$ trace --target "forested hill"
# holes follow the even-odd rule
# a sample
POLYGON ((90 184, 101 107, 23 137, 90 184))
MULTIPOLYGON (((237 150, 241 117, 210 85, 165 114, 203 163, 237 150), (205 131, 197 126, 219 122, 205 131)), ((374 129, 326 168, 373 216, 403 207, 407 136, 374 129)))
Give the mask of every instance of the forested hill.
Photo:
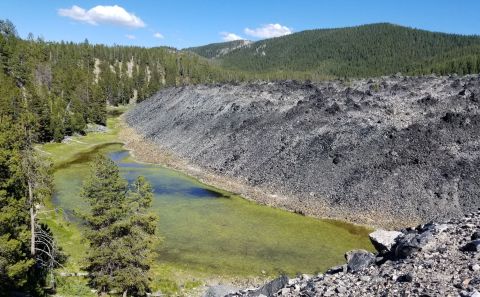
POLYGON ((87 123, 105 124, 106 118, 106 105, 125 104, 132 100, 141 101, 164 87, 196 83, 208 83, 220 81, 229 78, 229 72, 213 65, 203 58, 193 54, 182 52, 169 48, 149 48, 117 46, 92 45, 86 41, 78 44, 69 42, 49 42, 29 36, 27 40, 20 39, 17 35, 15 27, 10 21, 0 21, 0 117, 10 117, 12 123, 20 123, 22 116, 31 120, 30 124, 35 141, 60 141, 66 135, 83 131, 87 123))
MULTIPOLYGON (((432 73, 443 74, 454 73, 463 74, 480 72, 480 37, 438 33, 415 29, 384 23, 347 28, 331 29, 308 30, 281 37, 258 41, 229 52, 221 57, 221 65, 231 69, 255 72, 283 73, 284 78, 288 78, 292 73, 301 72, 310 73, 313 79, 317 76, 338 77, 361 77, 387 75, 399 72, 415 75, 432 73)), ((199 54, 210 58, 204 51, 196 51, 199 54)))
MULTIPOLYGON (((106 124, 107 105, 117 105, 145 99, 162 88, 187 84, 218 82, 230 77, 229 72, 212 65, 206 59, 194 54, 181 52, 170 48, 151 48, 93 45, 86 41, 82 43, 60 42, 49 42, 29 36, 26 40, 19 38, 14 25, 8 20, 0 20, 0 296, 42 296, 50 270, 61 261, 59 254, 53 254, 54 240, 48 228, 39 222, 37 215, 51 195, 51 168, 34 147, 35 143, 61 141, 65 136, 84 132, 89 124, 106 124)), ((134 264, 138 267, 149 267, 144 264, 134 264)))
POLYGON ((376 24, 347 28, 304 31, 286 36, 254 42, 238 41, 215 44, 180 51, 164 47, 152 48, 94 45, 89 43, 49 42, 29 36, 25 41, 18 37, 14 25, 7 21, 0 21, 0 116, 10 116, 16 123, 22 114, 31 114, 31 124, 36 141, 59 141, 66 135, 83 131, 87 123, 104 124, 106 119, 106 103, 114 105, 143 100, 164 87, 201 83, 261 79, 308 79, 317 80, 326 78, 378 76, 401 72, 405 74, 452 74, 480 73, 480 37, 436 33, 388 24, 376 24), (212 63, 204 57, 213 58, 218 62, 212 63))
POLYGON ((219 43, 214 43, 202 46, 197 47, 193 47, 184 49, 184 51, 192 52, 197 54, 203 57, 213 59, 222 57, 234 50, 243 47, 252 43, 251 41, 245 40, 236 40, 234 41, 225 42, 219 43))

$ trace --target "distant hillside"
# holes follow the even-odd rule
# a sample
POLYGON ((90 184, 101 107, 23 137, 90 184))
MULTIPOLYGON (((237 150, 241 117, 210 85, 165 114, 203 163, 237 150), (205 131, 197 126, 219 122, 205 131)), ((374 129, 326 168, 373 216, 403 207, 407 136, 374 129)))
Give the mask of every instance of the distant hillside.
MULTIPOLYGON (((431 32, 384 23, 354 27, 331 29, 324 29, 304 31, 281 37, 263 40, 229 51, 220 57, 221 63, 226 68, 250 72, 277 73, 285 73, 286 79, 293 73, 305 72, 314 75, 342 77, 360 77, 384 75, 400 72, 407 74, 424 74, 434 72, 440 74, 454 73, 463 74, 480 72, 480 37, 431 32)), ((204 57, 217 57, 220 51, 232 43, 224 43, 189 49, 204 57)))
POLYGON ((186 51, 192 52, 209 59, 221 57, 229 53, 234 50, 243 47, 253 42, 246 40, 235 40, 235 41, 216 43, 209 44, 204 46, 194 47, 183 49, 186 51))

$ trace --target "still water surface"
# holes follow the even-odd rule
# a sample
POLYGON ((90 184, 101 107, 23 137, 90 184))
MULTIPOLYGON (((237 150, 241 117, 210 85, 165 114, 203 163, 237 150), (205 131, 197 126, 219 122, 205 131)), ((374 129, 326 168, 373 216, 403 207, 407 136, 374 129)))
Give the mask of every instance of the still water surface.
POLYGON ((73 209, 85 210, 87 205, 79 196, 82 181, 88 173, 89 164, 96 153, 106 154, 119 165, 122 175, 130 181, 141 175, 145 176, 153 186, 155 197, 152 209, 160 216, 159 231, 163 239, 159 248, 159 261, 190 271, 214 272, 219 275, 246 276, 260 275, 263 270, 271 275, 285 272, 289 274, 318 272, 344 261, 343 254, 349 250, 359 248, 371 249, 366 229, 339 221, 319 220, 256 204, 229 193, 222 192, 207 186, 185 175, 158 165, 139 163, 132 159, 128 151, 124 150, 121 144, 101 145, 92 152, 81 154, 71 161, 56 169, 54 203, 64 209, 72 221, 76 221, 72 214, 73 209))

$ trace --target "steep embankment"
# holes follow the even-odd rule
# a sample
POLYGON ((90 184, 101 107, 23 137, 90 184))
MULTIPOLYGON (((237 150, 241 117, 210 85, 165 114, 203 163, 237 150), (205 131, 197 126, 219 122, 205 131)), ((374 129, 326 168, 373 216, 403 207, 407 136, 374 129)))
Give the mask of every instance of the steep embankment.
POLYGON ((149 141, 156 143, 161 152, 183 159, 181 170, 194 171, 190 165, 201 168, 203 176, 216 176, 216 185, 232 188, 255 200, 312 215, 333 217, 375 225, 408 225, 433 218, 458 216, 480 205, 480 161, 479 157, 480 111, 480 76, 459 77, 386 78, 356 81, 351 83, 329 82, 317 84, 288 82, 186 87, 166 89, 138 105, 125 115, 126 122, 149 141))

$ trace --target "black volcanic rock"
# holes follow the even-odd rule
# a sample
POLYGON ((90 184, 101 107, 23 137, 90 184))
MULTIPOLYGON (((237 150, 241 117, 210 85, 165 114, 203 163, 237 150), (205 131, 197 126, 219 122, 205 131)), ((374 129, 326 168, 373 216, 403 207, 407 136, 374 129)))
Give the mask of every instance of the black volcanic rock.
POLYGON ((136 106, 125 115, 126 122, 140 133, 166 151, 212 174, 234 180, 243 185, 267 193, 253 198, 265 203, 281 206, 311 215, 335 217, 363 223, 387 226, 404 226, 417 222, 443 218, 459 217, 471 210, 480 207, 480 145, 480 104, 465 94, 480 94, 480 76, 473 75, 462 77, 387 77, 347 82, 333 81, 318 83, 303 83, 292 81, 272 83, 262 82, 231 85, 201 85, 166 89, 136 106), (461 96, 459 86, 468 86, 468 92, 461 96), (287 197, 277 200, 273 197, 287 197))
POLYGON ((347 253, 346 253, 345 257, 347 261, 347 271, 352 272, 357 272, 367 268, 372 264, 375 263, 375 255, 367 251, 363 250, 355 250, 347 253))
MULTIPOLYGON (((356 271, 336 269, 336 273, 332 274, 327 273, 315 275, 309 278, 298 277, 289 280, 288 284, 274 292, 271 296, 354 296, 476 296, 480 296, 480 253, 476 252, 480 240, 470 241, 472 231, 480 229, 480 211, 468 215, 462 218, 449 221, 442 224, 431 224, 421 225, 416 228, 402 231, 403 237, 407 242, 417 248, 415 253, 410 253, 407 259, 393 259, 371 263, 356 271)), ((232 297, 248 296, 250 290, 244 290, 228 295, 232 297)), ((350 255, 359 255, 359 251, 352 251, 350 255)), ((369 252, 361 252, 362 258, 369 252)))

